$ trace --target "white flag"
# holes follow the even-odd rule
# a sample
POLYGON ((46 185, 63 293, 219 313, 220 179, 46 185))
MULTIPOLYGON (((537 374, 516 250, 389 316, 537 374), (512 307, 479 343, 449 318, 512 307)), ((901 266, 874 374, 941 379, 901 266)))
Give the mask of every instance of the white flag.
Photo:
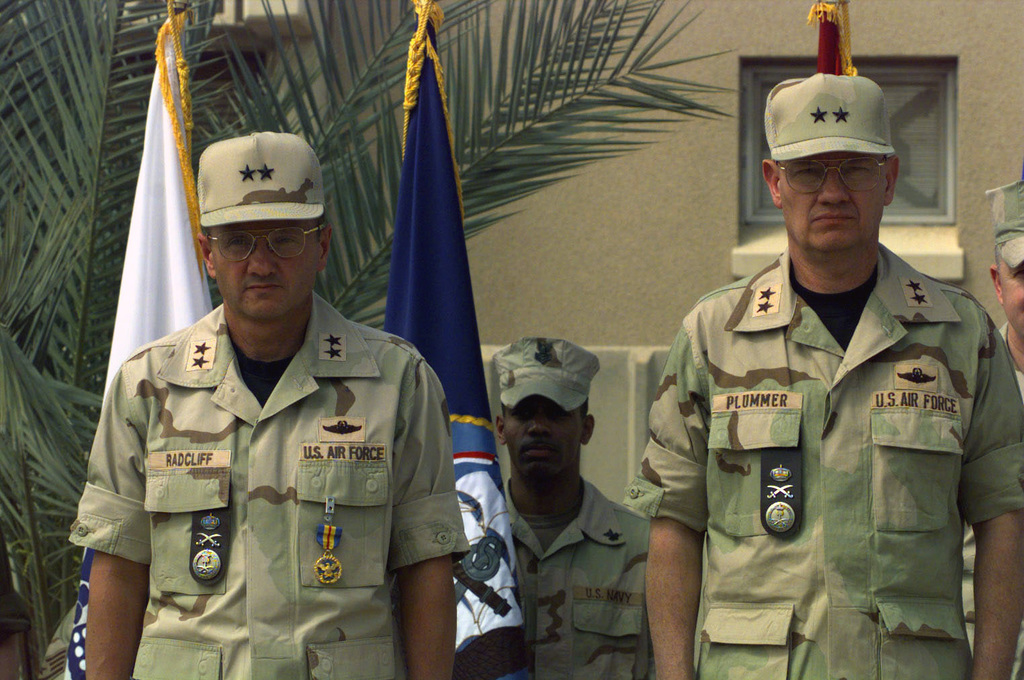
MULTIPOLYGON (((176 48, 172 33, 172 20, 180 31, 184 22, 183 16, 169 18, 160 31, 157 43, 157 64, 149 103, 143 151, 130 225, 106 381, 107 389, 120 366, 138 347, 195 322, 211 310, 210 294, 193 245, 193 220, 198 221, 189 145, 182 107, 182 94, 176 67, 176 48)), ((85 627, 89 594, 88 583, 93 551, 86 549, 72 635, 67 652, 66 679, 85 679, 85 627)))
MULTIPOLYGON (((150 98, 143 151, 128 238, 107 376, 108 385, 121 364, 140 346, 193 323, 211 310, 209 290, 196 258, 184 175, 178 149, 187 147, 174 45, 167 21, 160 33, 157 66, 150 98), (168 110, 164 92, 169 92, 173 111, 168 110)), ((194 183, 191 179, 190 154, 186 154, 188 182, 194 202, 194 183)))

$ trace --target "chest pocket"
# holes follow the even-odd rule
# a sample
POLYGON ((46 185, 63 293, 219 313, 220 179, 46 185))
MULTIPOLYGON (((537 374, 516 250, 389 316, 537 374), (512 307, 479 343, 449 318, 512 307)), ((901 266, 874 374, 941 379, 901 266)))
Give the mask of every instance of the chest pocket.
POLYGON ((377 586, 383 584, 385 573, 385 554, 389 539, 386 530, 388 505, 390 493, 387 461, 309 460, 299 460, 297 492, 300 503, 297 528, 300 558, 300 576, 302 585, 314 587, 346 587, 377 586), (342 572, 339 580, 332 584, 324 584, 317 579, 312 566, 324 553, 324 548, 316 541, 316 529, 324 520, 325 503, 328 497, 334 497, 335 507, 332 524, 341 531, 332 553, 341 563, 342 572))
POLYGON ((761 473, 761 456, 773 449, 794 448, 799 445, 802 410, 798 408, 747 408, 739 410, 712 410, 709 432, 709 454, 707 480, 710 517, 722 517, 724 531, 730 535, 742 537, 768 534, 762 526, 760 517, 761 473))
MULTIPOLYGON (((575 599, 573 603, 573 622, 574 632, 573 649, 574 665, 583 677, 618 679, 629 679, 634 677, 633 671, 636 661, 638 638, 643 628, 643 612, 641 604, 629 605, 607 601, 575 599)), ((642 594, 636 593, 631 597, 642 601, 642 594)))
POLYGON ((226 507, 228 503, 230 483, 230 467, 197 467, 187 468, 147 469, 146 482, 145 510, 151 513, 151 558, 150 575, 157 589, 163 592, 197 595, 225 593, 225 578, 212 585, 201 584, 190 575, 192 528, 192 513, 226 507))
MULTIPOLYGON (((928 531, 946 527, 955 508, 963 451, 963 428, 960 414, 920 408, 900 407, 871 408, 870 419, 873 445, 873 489, 875 524, 877 529, 885 531, 928 531)), ((935 399, 955 399, 938 395, 935 399)))

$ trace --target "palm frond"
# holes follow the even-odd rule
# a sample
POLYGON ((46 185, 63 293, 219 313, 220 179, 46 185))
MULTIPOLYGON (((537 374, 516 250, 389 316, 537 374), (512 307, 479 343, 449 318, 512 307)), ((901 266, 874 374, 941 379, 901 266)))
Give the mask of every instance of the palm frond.
MULTIPOLYGON (((163 20, 166 4, 117 0, 0 0, 0 486, 0 526, 8 542, 19 587, 31 605, 35 649, 42 650, 60 619, 74 603, 81 551, 66 541, 85 477, 85 460, 99 408, 122 267, 123 256, 143 142, 149 89, 153 81, 156 32, 163 20)), ((208 18, 185 35, 193 53, 202 45, 209 24, 210 3, 198 3, 197 15, 208 18)))
MULTIPOLYGON (((500 3, 490 0, 465 0, 444 5, 446 20, 438 36, 464 196, 466 236, 470 236, 508 215, 513 203, 596 162, 622 155, 648 142, 670 122, 721 114, 709 101, 723 89, 683 79, 682 71, 691 58, 663 59, 666 48, 679 40, 692 17, 684 4, 674 16, 662 17, 665 0, 523 0, 500 3), (492 23, 491 9, 503 7, 500 23, 492 23)), ((281 25, 269 20, 274 63, 260 63, 256 73, 235 68, 240 88, 246 95, 241 106, 249 129, 286 130, 304 136, 318 152, 324 167, 330 217, 337 230, 331 258, 319 283, 320 291, 349 318, 378 326, 383 320, 393 219, 401 171, 400 126, 407 45, 416 23, 409 4, 372 3, 356 9, 351 3, 306 0, 305 13, 320 27, 305 44, 288 18, 281 25)), ((273 14, 268 0, 263 1, 269 17, 273 14)))

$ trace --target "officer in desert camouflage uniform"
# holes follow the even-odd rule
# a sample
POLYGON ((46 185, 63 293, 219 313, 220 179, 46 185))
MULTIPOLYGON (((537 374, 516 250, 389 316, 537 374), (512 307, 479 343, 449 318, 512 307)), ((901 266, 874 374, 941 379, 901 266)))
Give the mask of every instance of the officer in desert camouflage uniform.
POLYGON ((769 93, 764 123, 773 159, 763 161, 763 173, 786 224, 788 247, 778 260, 754 276, 704 296, 687 316, 672 348, 650 417, 651 438, 638 477, 627 490, 627 503, 652 515, 647 600, 660 678, 693 677, 692 647, 699 603, 704 607, 696 672, 699 678, 822 679, 919 678, 961 680, 973 671, 961 604, 962 524, 973 524, 978 541, 976 573, 978 616, 974 678, 1008 678, 1021 610, 1022 490, 1020 480, 1024 423, 1009 355, 979 303, 959 289, 924 277, 877 242, 882 210, 893 198, 899 165, 890 142, 888 118, 880 88, 865 77, 820 75, 781 83, 769 93), (702 548, 708 564, 702 591, 702 548))
POLYGON ((595 418, 587 412, 590 382, 600 366, 597 356, 566 340, 527 337, 499 350, 493 358, 499 377, 502 412, 495 421, 499 442, 508 447, 511 471, 508 487, 508 503, 517 556, 517 577, 525 622, 530 677, 536 680, 580 678, 612 680, 654 677, 644 599, 644 582, 649 521, 606 499, 594 486, 580 477, 580 450, 592 437, 595 418))
MULTIPOLYGON (((995 262, 989 267, 998 300, 1008 320, 999 331, 1009 349, 1016 371, 1017 383, 1024 398, 1024 373, 1021 369, 1024 364, 1024 181, 1019 181, 987 192, 991 205, 995 239, 995 262)), ((968 529, 965 534, 964 557, 964 605, 969 639, 973 641, 975 613, 973 586, 973 572, 975 557, 975 543, 973 533, 968 529)), ((1024 680, 1024 626, 1022 626, 1018 639, 1012 676, 1016 680, 1024 680)))
POLYGON ((451 674, 455 623, 451 554, 467 549, 455 493, 448 414, 439 381, 421 357, 404 340, 348 322, 312 291, 316 273, 325 267, 332 227, 323 224, 323 185, 318 161, 308 145, 293 134, 259 133, 210 145, 200 160, 198 184, 203 234, 200 239, 207 270, 217 280, 225 304, 192 326, 145 346, 126 361, 112 383, 92 451, 88 481, 72 531, 72 542, 95 549, 85 654, 90 678, 276 678, 405 678, 437 679, 451 674), (401 621, 395 624, 390 589, 397 580, 401 621))

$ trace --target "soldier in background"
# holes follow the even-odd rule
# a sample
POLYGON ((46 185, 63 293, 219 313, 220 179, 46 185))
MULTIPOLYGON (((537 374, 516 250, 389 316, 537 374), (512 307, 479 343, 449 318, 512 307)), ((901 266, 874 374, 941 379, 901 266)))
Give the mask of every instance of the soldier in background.
MULTIPOLYGON (((1014 365, 1018 385, 1024 398, 1024 282, 1024 182, 1019 181, 987 192, 991 205, 995 239, 995 262, 989 267, 998 300, 1008 320, 999 331, 1009 349, 1014 365)), ((975 616, 973 584, 975 555, 975 542, 973 532, 968 528, 965 533, 964 554, 964 584, 963 593, 968 635, 973 645, 975 616)), ((1024 677, 1024 625, 1018 637, 1012 677, 1016 680, 1024 677)))
POLYGON ((763 175, 785 223, 788 249, 757 275, 706 295, 686 317, 670 353, 650 418, 651 439, 626 503, 653 516, 647 577, 648 605, 660 679, 693 678, 697 606, 704 604, 696 676, 703 678, 857 678, 919 678, 961 680, 973 672, 961 601, 962 525, 972 524, 977 538, 977 626, 973 678, 1008 678, 1022 610, 1024 492, 1020 482, 1024 424, 1010 357, 981 306, 961 289, 924 277, 878 242, 883 208, 893 200, 898 172, 882 91, 868 78, 819 74, 778 84, 768 96, 764 122, 772 159, 763 160, 763 175))
POLYGON ((429 680, 451 677, 454 653, 455 608, 451 555, 468 550, 455 492, 449 417, 440 383, 426 362, 404 340, 347 321, 313 291, 315 275, 326 266, 332 227, 323 224, 323 180, 314 151, 295 135, 265 132, 212 144, 201 156, 197 181, 203 233, 199 239, 208 273, 217 280, 224 304, 194 325, 143 347, 124 363, 110 386, 91 454, 88 477, 71 541, 94 549, 86 643, 88 678, 286 678, 387 677, 429 680), (397 585, 400 618, 395 623, 390 586, 397 585))
POLYGON ((511 472, 508 484, 508 504, 515 545, 520 602, 524 613, 530 677, 535 680, 581 678, 611 680, 655 677, 644 600, 644 583, 649 521, 610 501, 580 475, 581 447, 590 441, 596 421, 588 411, 589 384, 600 366, 597 356, 566 340, 526 337, 498 351, 492 358, 499 375, 502 412, 494 419, 499 442, 508 448, 511 472))

